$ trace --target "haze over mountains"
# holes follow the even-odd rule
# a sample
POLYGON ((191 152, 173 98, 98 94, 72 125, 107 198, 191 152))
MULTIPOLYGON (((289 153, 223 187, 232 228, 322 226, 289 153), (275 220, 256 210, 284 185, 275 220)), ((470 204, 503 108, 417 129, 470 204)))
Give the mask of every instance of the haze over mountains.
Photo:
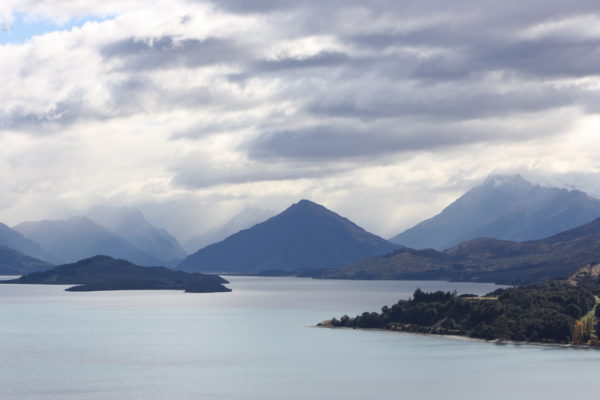
MULTIPOLYGON (((125 259, 142 266, 176 266, 180 270, 253 274, 305 274, 328 278, 373 279, 436 279, 491 280, 504 283, 526 283, 567 274, 587 263, 600 261, 595 256, 600 253, 600 218, 600 202, 580 191, 543 187, 529 183, 519 175, 511 176, 491 176, 482 184, 470 190, 436 216, 398 235, 394 240, 427 250, 417 250, 396 245, 366 231, 347 219, 311 201, 302 200, 275 216, 205 247, 179 262, 186 254, 175 238, 163 229, 158 229, 148 222, 139 210, 101 206, 90 209, 84 217, 75 217, 62 221, 37 221, 21 223, 12 229, 0 223, 0 265, 6 273, 23 273, 46 269, 51 265, 71 263, 100 254, 125 259), (547 238, 520 242, 539 235, 547 238)), ((242 213, 213 233, 223 235, 242 226, 252 226, 252 219, 242 213)), ((261 213, 248 213, 255 217, 261 213)))
POLYGON ((129 260, 139 265, 152 266, 160 265, 161 261, 138 249, 121 237, 86 217, 73 217, 67 220, 50 220, 26 222, 20 224, 13 228, 28 238, 39 244, 50 257, 49 261, 58 264, 72 263, 88 257, 101 254, 129 260))
POLYGON ((195 252, 209 245, 223 240, 229 236, 243 230, 251 227, 270 218, 276 214, 274 211, 251 207, 248 207, 242 212, 236 215, 223 225, 199 235, 192 237, 184 242, 184 249, 191 253, 195 252))
POLYGON ((600 201, 580 191, 545 187, 529 183, 519 175, 503 176, 496 175, 488 177, 484 183, 471 189, 436 216, 426 220, 390 239, 394 243, 417 249, 433 248, 439 250, 444 250, 464 241, 481 237, 518 241, 541 239, 578 226, 600 217, 600 201))
POLYGON ((307 200, 302 200, 274 217, 249 229, 243 230, 218 243, 209 246, 187 257, 177 268, 188 271, 237 272, 247 273, 274 270, 301 270, 327 268, 333 268, 368 257, 384 254, 394 250, 398 247, 378 236, 372 234, 346 219, 318 204, 307 200))
POLYGON ((38 244, 22 235, 21 233, 11 228, 4 224, 0 223, 0 246, 5 246, 17 251, 29 255, 27 256, 44 259, 48 256, 38 244))
POLYGON ((49 269, 53 267, 53 265, 41 260, 31 257, 13 249, 12 248, 0 245, 0 275, 20 275, 49 269))
POLYGON ((120 236, 140 250, 150 255, 158 260, 169 261, 169 264, 174 264, 179 262, 188 255, 183 249, 175 237, 170 234, 164 229, 160 229, 155 227, 147 221, 142 212, 137 209, 124 207, 119 207, 97 206, 90 209, 86 214, 87 217, 120 236))

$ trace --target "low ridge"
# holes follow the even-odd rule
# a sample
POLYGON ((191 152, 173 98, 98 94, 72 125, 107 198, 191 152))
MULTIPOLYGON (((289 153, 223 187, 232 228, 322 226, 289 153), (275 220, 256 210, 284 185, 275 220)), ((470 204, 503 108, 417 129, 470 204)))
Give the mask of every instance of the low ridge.
POLYGON ((461 243, 454 247, 442 252, 433 249, 425 250, 402 249, 390 254, 360 261, 320 275, 326 278, 365 279, 446 279, 502 283, 507 284, 525 284, 544 281, 550 279, 566 277, 577 271, 582 265, 600 263, 600 218, 591 222, 541 240, 523 242, 505 241, 487 238, 479 238, 461 243))
POLYGON ((99 255, 70 264, 58 266, 48 271, 32 273, 15 280, 5 281, 0 282, 10 284, 40 284, 79 285, 67 289, 67 291, 101 291, 124 290, 183 290, 187 292, 227 292, 231 290, 224 286, 228 281, 216 275, 208 275, 197 273, 188 273, 180 271, 173 271, 164 267, 142 267, 125 260, 99 255))

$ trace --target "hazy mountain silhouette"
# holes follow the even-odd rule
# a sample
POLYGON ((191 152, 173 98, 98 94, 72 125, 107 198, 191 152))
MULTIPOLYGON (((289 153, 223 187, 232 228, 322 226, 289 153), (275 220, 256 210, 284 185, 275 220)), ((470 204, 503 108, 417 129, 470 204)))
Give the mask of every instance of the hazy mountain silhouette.
POLYGON ((68 220, 59 220, 53 221, 49 220, 21 223, 13 228, 28 238, 40 244, 42 248, 50 257, 49 261, 59 264, 65 264, 101 254, 128 260, 139 265, 150 266, 161 265, 161 261, 154 257, 138 249, 123 238, 100 225, 85 217, 73 217, 68 220))
POLYGON ((391 242, 418 249, 433 248, 439 250, 446 249, 466 240, 482 237, 518 241, 541 239, 591 221, 600 216, 600 201, 580 191, 543 187, 529 183, 518 174, 513 176, 491 176, 482 184, 470 190, 433 218, 428 219, 392 238, 391 242))
POLYGON ((0 245, 0 275, 19 275, 46 270, 53 267, 53 265, 35 258, 31 257, 9 247, 0 245))
POLYGON ((48 256, 38 244, 22 235, 21 233, 11 228, 4 224, 0 223, 0 246, 5 246, 15 250, 28 256, 41 259, 48 258, 48 256))
POLYGON ((307 200, 302 200, 279 214, 253 227, 239 232, 218 243, 213 244, 187 257, 177 268, 190 271, 246 272, 257 272, 267 270, 299 270, 325 268, 332 268, 368 257, 389 252, 398 247, 385 240, 366 231, 357 225, 320 205, 307 200))
POLYGON ((543 281, 548 279, 568 277, 583 266, 600 263, 600 218, 589 223, 541 240, 522 242, 509 241, 487 238, 479 238, 463 242, 442 252, 431 249, 422 250, 402 249, 386 255, 364 260, 345 266, 320 276, 328 278, 355 279, 447 279, 515 284, 524 284, 543 281))
POLYGON ((176 238, 171 235, 164 229, 158 229, 148 222, 141 211, 132 208, 120 207, 96 206, 89 210, 85 215, 95 222, 120 236, 140 250, 152 256, 157 259, 173 265, 181 261, 187 254, 182 248, 176 238), (172 263, 175 259, 176 263, 172 263))
POLYGON ((192 253, 209 245, 223 240, 231 235, 236 233, 244 229, 247 229, 273 216, 276 212, 255 208, 248 208, 241 213, 238 214, 222 226, 191 238, 184 242, 184 246, 186 250, 192 253))

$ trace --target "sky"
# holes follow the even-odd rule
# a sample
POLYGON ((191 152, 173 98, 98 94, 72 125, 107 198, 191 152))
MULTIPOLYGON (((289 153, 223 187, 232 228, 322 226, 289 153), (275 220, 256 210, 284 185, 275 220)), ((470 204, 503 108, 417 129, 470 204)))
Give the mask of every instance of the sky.
POLYGON ((0 12, 0 221, 13 225, 26 220, 66 217, 97 204, 139 207, 153 223, 184 239, 220 226, 238 213, 264 209, 278 212, 302 198, 311 199, 347 217, 376 234, 389 237, 434 214, 492 173, 519 173, 538 183, 580 189, 600 197, 600 3, 595 1, 497 0, 321 0, 2 0, 0 12))

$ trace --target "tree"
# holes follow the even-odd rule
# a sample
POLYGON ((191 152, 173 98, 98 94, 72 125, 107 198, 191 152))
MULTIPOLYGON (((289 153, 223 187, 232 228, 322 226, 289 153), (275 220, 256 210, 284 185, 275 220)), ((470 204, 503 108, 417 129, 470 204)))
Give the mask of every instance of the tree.
POLYGON ((572 332, 572 343, 576 345, 583 344, 584 342, 584 325, 583 321, 578 321, 574 324, 572 332))

